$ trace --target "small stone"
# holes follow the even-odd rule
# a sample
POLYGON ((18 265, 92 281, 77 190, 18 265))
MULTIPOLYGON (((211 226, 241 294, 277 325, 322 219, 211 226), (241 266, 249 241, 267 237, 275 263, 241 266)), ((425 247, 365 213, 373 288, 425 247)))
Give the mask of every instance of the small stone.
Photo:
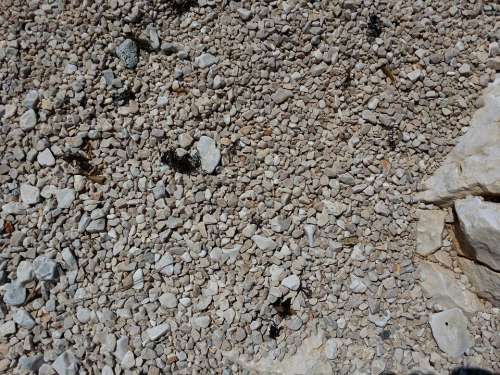
POLYGON ((188 133, 183 133, 179 135, 178 140, 179 146, 182 148, 187 149, 192 145, 193 141, 193 137, 188 133))
POLYGON ((259 235, 255 235, 251 237, 251 238, 257 246, 260 249, 264 251, 271 251, 276 249, 277 245, 275 241, 269 238, 259 235))
POLYGON ((70 249, 66 247, 62 250, 61 255, 69 270, 73 270, 77 269, 78 266, 77 261, 74 255, 70 249))
POLYGON ((302 327, 303 323, 301 319, 299 317, 295 316, 291 318, 287 323, 288 328, 293 331, 297 331, 302 327))
POLYGON ((243 8, 238 8, 237 11, 239 15, 242 20, 247 21, 251 18, 252 14, 251 10, 250 10, 243 8))
POLYGON ((153 24, 149 24, 146 29, 146 33, 147 33, 149 39, 149 43, 152 50, 158 50, 160 47, 160 41, 157 29, 155 28, 153 24))
POLYGON ((133 275, 133 288, 138 290, 143 288, 144 286, 143 270, 141 269, 139 269, 135 271, 133 275))
POLYGON ((422 74, 421 70, 417 69, 407 74, 407 77, 413 82, 417 81, 421 76, 422 74))
POLYGON ((202 136, 198 142, 197 147, 198 152, 201 160, 201 167, 205 172, 210 174, 214 172, 219 163, 221 158, 221 154, 215 142, 212 138, 206 136, 202 136))
POLYGON ((69 188, 66 188, 62 189, 58 189, 55 194, 59 209, 63 209, 70 208, 75 198, 75 193, 74 189, 69 188))
POLYGON ((66 351, 59 355, 56 359, 52 365, 53 369, 57 372, 58 375, 79 375, 79 362, 78 360, 71 351, 66 351))
POLYGON ((367 290, 367 286, 364 283, 362 279, 354 275, 351 275, 351 280, 350 289, 355 293, 363 293, 367 290))
POLYGON ((282 285, 291 290, 298 290, 300 286, 300 280, 298 276, 296 275, 291 275, 282 280, 281 285, 282 285))
POLYGON ((465 63, 460 66, 459 71, 460 74, 463 75, 467 76, 471 74, 471 66, 469 64, 465 63))
POLYGON ((167 323, 163 323, 159 325, 146 330, 146 334, 149 339, 149 340, 154 341, 161 337, 162 336, 166 333, 170 331, 170 325, 167 323))
POLYGON ((20 188, 20 191, 21 199, 25 204, 30 205, 36 204, 39 202, 40 198, 40 190, 36 187, 26 184, 22 184, 20 188))
POLYGON ((23 106, 29 109, 34 109, 38 103, 39 99, 39 94, 37 90, 30 90, 26 95, 23 101, 23 106))
POLYGON ((33 280, 34 276, 34 270, 31 261, 26 260, 22 260, 18 265, 16 273, 17 279, 18 282, 23 285, 33 280))
POLYGON ((126 352, 121 362, 121 366, 125 369, 130 369, 135 366, 135 357, 133 352, 131 351, 127 351, 129 352, 126 352))
POLYGON ((178 52, 178 48, 175 44, 166 42, 164 43, 162 43, 160 47, 162 52, 168 55, 178 52))
POLYGON ((20 326, 27 329, 32 329, 36 324, 35 320, 32 317, 29 313, 22 309, 17 309, 13 315, 13 321, 20 326))
POLYGON ((224 77, 220 76, 221 75, 216 75, 213 81, 213 89, 215 90, 223 88, 225 86, 225 82, 224 77))
POLYGON ((387 216, 386 217, 390 215, 390 212, 388 208, 383 202, 379 201, 380 202, 377 202, 374 208, 375 212, 383 216, 387 216))
POLYGON ((89 309, 84 307, 78 306, 76 310, 76 315, 77 319, 79 322, 84 324, 89 322, 91 320, 92 316, 92 310, 89 309))
POLYGON ((286 89, 280 88, 279 88, 271 95, 271 99, 277 104, 281 104, 285 102, 288 99, 293 96, 293 95, 292 91, 286 89))
POLYGON ((159 297, 159 301, 162 307, 169 308, 169 309, 174 308, 177 306, 177 298, 175 294, 166 292, 159 297))
POLYGON ((316 230, 316 226, 311 224, 305 224, 304 227, 304 232, 306 233, 306 237, 307 237, 309 247, 315 247, 315 243, 314 234, 316 230))
POLYGON ((100 219, 89 221, 91 222, 87 225, 85 230, 89 233, 97 233, 105 231, 106 225, 106 219, 104 218, 100 218, 100 219))
POLYGON ((195 58, 195 65, 202 69, 205 68, 209 67, 217 63, 218 62, 218 58, 209 53, 205 53, 195 58))
POLYGON ((55 159, 52 153, 49 148, 46 148, 45 150, 39 153, 38 152, 37 160, 40 165, 50 167, 55 165, 55 159))
POLYGON ((106 365, 102 368, 101 373, 101 375, 114 375, 113 369, 110 366, 106 365))
POLYGON ((85 176, 79 175, 75 175, 74 178, 74 187, 75 191, 80 192, 84 190, 85 186, 86 180, 85 176))
POLYGON ((20 367, 36 374, 39 374, 39 370, 44 363, 44 360, 43 355, 34 355, 29 357, 23 355, 23 356, 19 358, 19 363, 20 367))
POLYGON ((130 69, 134 69, 137 65, 139 60, 138 55, 138 49, 134 41, 130 39, 127 39, 121 43, 116 49, 116 54, 126 67, 130 69))
POLYGON ((54 280, 57 276, 58 272, 57 271, 57 263, 52 259, 48 258, 44 256, 38 256, 33 262, 34 272, 37 279, 41 281, 50 281, 54 280))
POLYGON ((332 360, 336 358, 338 353, 338 340, 333 338, 332 339, 328 339, 325 344, 324 351, 325 355, 328 359, 332 360))
POLYGON ((3 301, 8 305, 17 306, 24 304, 27 294, 26 288, 19 283, 19 282, 15 280, 10 283, 6 285, 4 293, 3 301))
POLYGON ((192 318, 192 324, 193 328, 197 329, 201 329, 206 328, 210 325, 210 317, 208 316, 198 316, 192 318))
POLYGON ((30 109, 23 113, 23 114, 20 118, 19 123, 20 127, 25 131, 28 131, 34 129, 37 123, 37 116, 34 110, 30 109))
POLYGON ((437 313, 431 315, 430 323, 433 335, 440 349, 449 355, 455 357, 462 356, 473 344, 473 340, 468 330, 468 323, 467 319, 460 308, 454 308, 437 313))
POLYGON ((16 330, 15 322, 13 321, 7 321, 0 325, 0 337, 4 338, 5 337, 15 334, 16 330))

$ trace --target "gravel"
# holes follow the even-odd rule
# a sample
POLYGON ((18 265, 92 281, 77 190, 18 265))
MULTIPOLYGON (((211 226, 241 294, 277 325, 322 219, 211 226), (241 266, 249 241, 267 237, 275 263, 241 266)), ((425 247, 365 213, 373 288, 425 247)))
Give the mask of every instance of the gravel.
MULTIPOLYGON (((2 81, 0 100, 0 263, 5 281, 0 290, 5 306, 0 312, 0 324, 10 332, 0 348, 0 368, 7 373, 28 372, 27 358, 44 357, 38 373, 213 373, 238 374, 269 355, 272 363, 287 362, 309 336, 324 332, 317 348, 338 374, 392 372, 403 373, 427 363, 435 373, 445 373, 463 362, 440 349, 428 320, 443 308, 420 287, 416 246, 417 209, 432 210, 435 206, 412 201, 421 179, 435 171, 469 123, 481 91, 493 77, 499 49, 494 2, 418 2, 391 4, 354 1, 225 2, 202 0, 174 8, 173 2, 17 2, 9 1, 0 17, 0 74, 2 81), (200 158, 200 166, 188 174, 163 164, 160 159, 168 149, 200 158), (380 17, 381 33, 377 38, 368 34, 371 14, 380 17), (21 322, 21 307, 36 323, 28 330, 21 322), (277 302, 290 300, 291 315, 277 312, 277 302), (281 327, 277 338, 270 338, 271 322, 281 327), (390 339, 381 341, 382 330, 391 330, 390 339), (228 360, 227 352, 234 351, 236 360, 228 360)), ((497 352, 498 310, 486 301, 482 309, 467 312, 467 328, 475 343, 467 348, 467 362, 500 371, 497 352)), ((439 250, 428 256, 443 265, 464 288, 472 288, 460 270, 453 244, 445 226, 439 250)))

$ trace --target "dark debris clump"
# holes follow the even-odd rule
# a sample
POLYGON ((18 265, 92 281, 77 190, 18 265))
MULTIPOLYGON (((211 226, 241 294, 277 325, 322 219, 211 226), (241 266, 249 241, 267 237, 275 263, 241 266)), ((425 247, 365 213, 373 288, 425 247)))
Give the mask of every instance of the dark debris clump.
POLYGON ((161 163, 167 165, 171 168, 177 172, 185 174, 192 174, 197 171, 200 165, 200 161, 198 157, 194 157, 186 153, 180 157, 174 149, 170 149, 164 153, 161 157, 161 163))

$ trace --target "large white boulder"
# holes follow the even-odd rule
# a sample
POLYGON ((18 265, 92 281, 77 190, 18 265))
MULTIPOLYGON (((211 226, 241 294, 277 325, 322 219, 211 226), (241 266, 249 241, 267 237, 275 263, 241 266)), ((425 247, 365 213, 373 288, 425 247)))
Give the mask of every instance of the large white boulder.
POLYGON ((462 248, 466 256, 470 258, 486 265, 496 271, 500 271, 500 203, 484 202, 480 197, 469 197, 469 198, 455 201, 455 209, 459 221, 460 233, 460 239, 462 242, 462 248))
POLYGON ((470 127, 466 133, 460 137, 457 144, 447 157, 441 167, 428 179, 423 184, 423 191, 416 194, 415 198, 420 201, 429 202, 444 205, 451 205, 454 199, 464 198, 468 195, 500 196, 500 74, 497 74, 497 79, 485 91, 481 99, 483 106, 474 113, 470 127))

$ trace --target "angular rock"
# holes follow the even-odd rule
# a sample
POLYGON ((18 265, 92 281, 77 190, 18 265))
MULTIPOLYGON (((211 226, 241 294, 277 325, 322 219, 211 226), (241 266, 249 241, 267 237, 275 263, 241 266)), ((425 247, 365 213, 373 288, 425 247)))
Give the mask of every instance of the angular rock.
POLYGON ((271 95, 271 99, 277 104, 281 104, 285 102, 288 99, 293 96, 293 95, 292 91, 286 89, 280 88, 279 88, 272 94, 271 95))
POLYGON ((205 136, 201 136, 197 144, 197 148, 201 161, 201 168, 207 173, 213 173, 219 163, 221 158, 221 154, 215 142, 212 138, 205 136))
POLYGON ((21 199, 24 203, 28 205, 32 205, 37 204, 40 200, 40 191, 37 187, 26 184, 22 184, 20 188, 20 193, 21 199))
POLYGON ((29 357, 27 356, 23 356, 19 358, 19 363, 20 367, 33 373, 37 374, 40 368, 44 363, 44 360, 43 355, 34 355, 29 357))
POLYGON ((481 100, 485 105, 476 111, 472 117, 470 127, 466 134, 460 137, 456 145, 447 157, 441 167, 436 170, 434 174, 423 183, 423 191, 416 194, 415 198, 421 201, 449 205, 456 199, 464 198, 468 195, 495 196, 500 196, 500 146, 500 128, 497 123, 500 119, 500 80, 498 79, 485 90, 481 100))
POLYGON ((16 326, 14 321, 7 321, 1 324, 0 325, 0 338, 4 338, 8 336, 12 335, 16 333, 16 326))
POLYGON ((19 263, 16 271, 17 281, 21 284, 29 283, 29 282, 33 280, 34 276, 34 270, 32 262, 27 260, 24 260, 19 263))
POLYGON ((473 313, 482 309, 482 305, 475 294, 465 289, 464 285, 457 279, 452 271, 448 270, 437 264, 429 262, 424 262, 419 265, 419 270, 422 288, 426 296, 431 298, 432 302, 443 308, 448 308, 459 307, 468 313, 473 313))
POLYGON ((31 109, 35 108, 39 101, 39 94, 37 90, 30 90, 26 95, 23 101, 23 106, 29 109, 31 109))
POLYGON ((476 290, 479 296, 488 300, 496 307, 500 307, 500 272, 495 272, 488 268, 475 263, 467 259, 459 257, 459 263, 463 271, 476 290))
POLYGON ((91 222, 87 225, 85 230, 89 233, 97 233, 105 231, 106 227, 106 219, 104 218, 100 218, 100 219, 89 221, 91 222))
POLYGON ((218 62, 218 58, 209 53, 205 53, 195 58, 195 65, 203 69, 211 66, 217 63, 218 62))
POLYGON ((37 123, 37 117, 36 112, 32 109, 30 109, 23 113, 24 114, 20 117, 19 122, 20 128, 24 130, 24 131, 28 131, 34 129, 37 123))
POLYGON ((170 331, 170 325, 167 323, 163 323, 159 325, 146 330, 146 336, 147 336, 149 340, 154 341, 161 337, 162 336, 166 333, 170 331))
POLYGON ((56 192, 56 199, 58 204, 58 208, 63 209, 70 208, 75 198, 75 193, 74 189, 66 188, 62 189, 58 189, 56 192))
POLYGON ((147 33, 149 39, 149 43, 152 50, 158 50, 160 47, 160 40, 157 29, 155 28, 153 24, 149 24, 146 29, 146 33, 147 33))
POLYGON ((166 292, 159 297, 159 301, 161 305, 162 306, 166 308, 175 308, 177 305, 177 298, 175 294, 166 292))
POLYGON ((37 159, 38 163, 42 166, 46 166, 50 167, 55 165, 55 159, 50 149, 46 147, 46 149, 39 153, 38 152, 37 159))
POLYGON ((32 329, 36 324, 35 320, 32 317, 28 312, 22 309, 17 309, 13 315, 13 321, 20 326, 27 329, 32 329))
POLYGON ((367 286, 364 284, 363 279, 360 278, 354 275, 351 275, 351 280, 350 289, 355 293, 363 293, 367 290, 367 286))
POLYGON ((33 262, 34 272, 37 279, 41 281, 51 281, 57 278, 58 274, 58 269, 57 262, 52 259, 48 258, 44 256, 38 256, 33 262))
POLYGON ((291 290, 298 290, 298 289, 300 286, 300 280, 298 276, 296 275, 291 275, 282 280, 281 285, 282 285, 291 290))
POLYGON ((257 246, 260 249, 264 251, 271 251, 276 249, 277 245, 277 243, 273 240, 271 238, 265 237, 261 235, 255 235, 251 237, 251 238, 257 246))
POLYGON ((463 313, 459 308, 454 308, 437 313, 431 315, 430 322, 432 333, 440 349, 449 355, 455 357, 462 356, 473 344, 473 339, 468 330, 468 323, 467 319, 463 313))
POLYGON ((138 49, 136 44, 132 39, 127 39, 121 43, 116 49, 116 53, 117 57, 121 60, 126 67, 130 69, 134 69, 137 65, 139 60, 138 55, 138 49))
POLYGON ((496 271, 500 271, 500 203, 484 202, 480 197, 471 197, 461 200, 455 201, 455 210, 459 221, 460 231, 460 235, 458 236, 462 243, 461 248, 466 256, 471 259, 476 260, 496 271))
POLYGON ((416 247, 416 252, 423 256, 427 256, 433 253, 441 247, 442 237, 445 221, 446 211, 436 210, 417 210, 418 221, 417 224, 416 247))
POLYGON ((26 288, 19 283, 19 282, 15 280, 5 286, 3 301, 8 305, 17 306, 24 304, 27 294, 26 288))
POLYGON ((58 375, 79 375, 79 362, 78 360, 71 351, 65 351, 56 358, 51 367, 56 371, 58 375))
POLYGON ((198 329, 207 328, 210 324, 210 317, 205 315, 206 316, 201 316, 193 317, 191 323, 193 327, 193 328, 198 329))

